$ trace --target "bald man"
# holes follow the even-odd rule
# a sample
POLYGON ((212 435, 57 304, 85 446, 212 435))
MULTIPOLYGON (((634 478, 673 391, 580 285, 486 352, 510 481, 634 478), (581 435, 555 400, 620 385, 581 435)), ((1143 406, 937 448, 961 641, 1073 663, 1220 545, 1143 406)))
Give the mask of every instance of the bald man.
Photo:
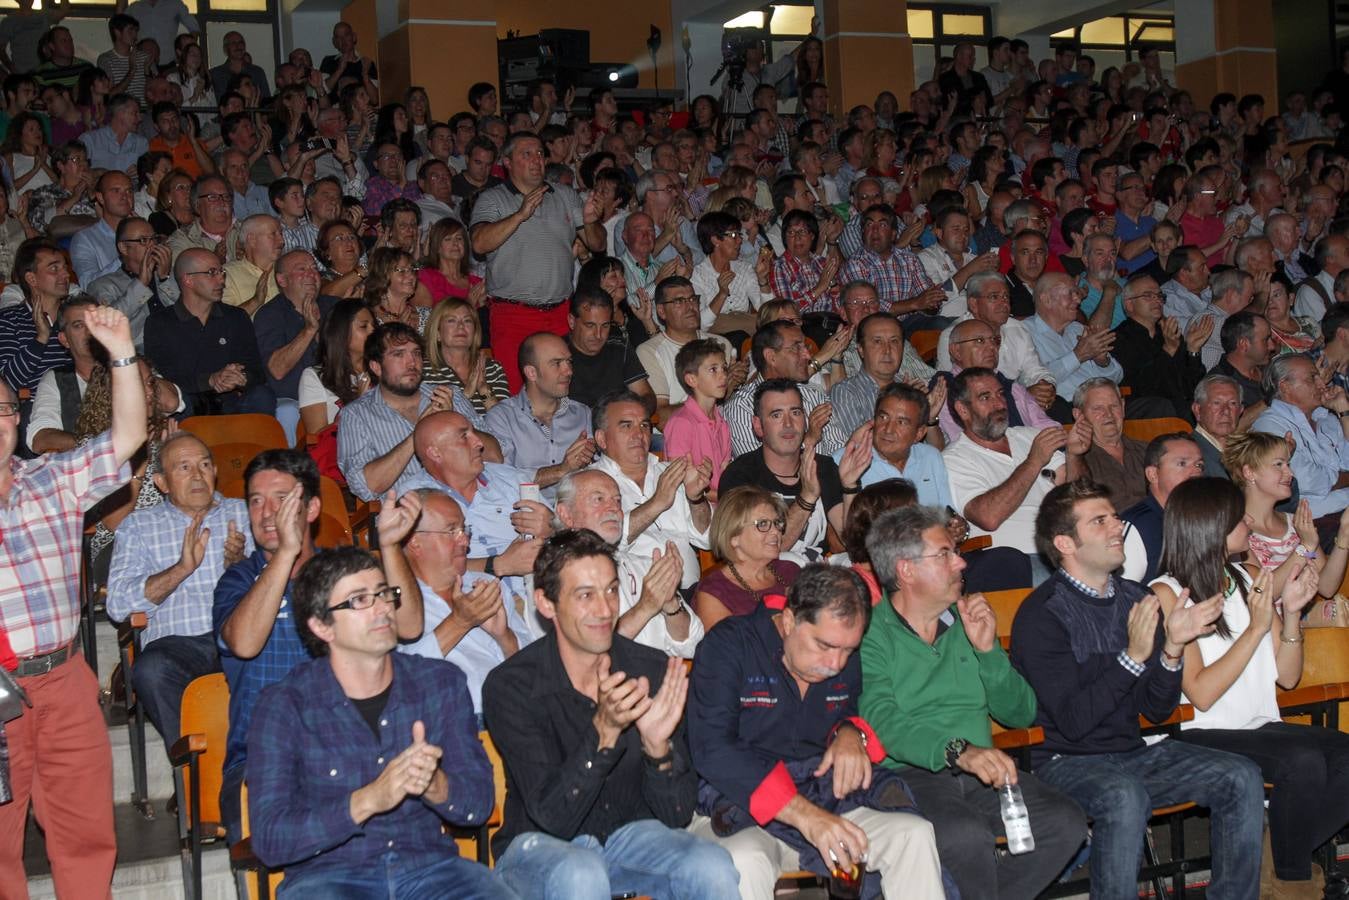
MULTIPOLYGON (((999 358, 998 336, 991 325, 979 319, 970 319, 958 323, 952 328, 949 349, 951 364, 949 373, 942 372, 947 381, 948 395, 955 375, 966 368, 986 368, 992 370, 1001 386, 1007 405, 1010 426, 1024 425, 1039 428, 1049 427, 1057 424, 1025 386, 1009 378, 996 368, 999 358)), ((962 426, 952 414, 952 404, 944 403, 937 417, 947 444, 954 442, 961 434, 962 426)))

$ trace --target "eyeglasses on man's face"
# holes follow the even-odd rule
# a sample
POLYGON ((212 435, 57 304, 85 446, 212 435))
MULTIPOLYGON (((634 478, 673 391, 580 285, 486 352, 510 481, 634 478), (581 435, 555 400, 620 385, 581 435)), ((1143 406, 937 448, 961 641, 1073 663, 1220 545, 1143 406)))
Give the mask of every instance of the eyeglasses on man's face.
POLYGON ((355 594, 346 600, 329 607, 330 612, 347 609, 355 611, 360 611, 370 608, 378 602, 385 601, 389 603, 396 609, 401 605, 401 588, 396 586, 389 586, 379 591, 355 594))
POLYGON ((659 305, 666 306, 695 306, 700 302, 700 298, 697 294, 686 297, 672 297, 661 301, 659 305))
POLYGON ((191 276, 205 275, 212 278, 222 276, 225 274, 225 270, 220 267, 212 267, 205 270, 193 271, 185 273, 186 275, 191 276))
POLYGON ((468 525, 461 526, 453 526, 443 529, 416 529, 413 533, 422 534, 430 534, 445 535, 453 539, 462 536, 467 539, 471 539, 472 533, 472 528, 468 525))
POLYGON ((952 341, 951 344, 966 344, 973 343, 978 347, 982 347, 989 344, 996 347, 1001 345, 1002 339, 1000 335, 981 335, 976 337, 952 341))
POLYGON ((0 418, 6 417, 17 416, 20 411, 20 403, 14 402, 0 401, 0 418))

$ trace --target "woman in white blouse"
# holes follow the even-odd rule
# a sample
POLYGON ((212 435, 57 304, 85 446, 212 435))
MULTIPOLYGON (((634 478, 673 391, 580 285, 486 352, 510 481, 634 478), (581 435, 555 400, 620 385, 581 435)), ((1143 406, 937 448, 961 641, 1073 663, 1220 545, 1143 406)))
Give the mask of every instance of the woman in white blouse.
POLYGON ((324 322, 317 350, 317 364, 303 370, 300 381, 298 403, 306 434, 315 435, 334 422, 341 406, 356 399, 368 390, 372 383, 366 369, 364 352, 366 340, 375 327, 374 314, 360 299, 345 299, 336 302, 324 322))
POLYGON ((1312 852, 1349 822, 1349 736, 1332 730, 1282 722, 1275 689, 1295 687, 1301 676, 1303 661, 1302 613, 1317 591, 1317 569, 1303 563, 1278 592, 1271 571, 1229 561, 1248 549, 1250 528, 1241 491, 1227 479, 1209 477, 1189 480, 1176 487, 1167 500, 1160 571, 1166 573, 1151 584, 1165 614, 1180 603, 1222 595, 1223 608, 1210 633, 1189 644, 1184 651, 1182 685, 1185 700, 1195 707, 1194 721, 1182 724, 1181 740, 1247 757, 1259 765, 1265 780, 1273 784, 1269 805, 1274 897, 1320 897, 1322 876, 1311 863, 1312 852))

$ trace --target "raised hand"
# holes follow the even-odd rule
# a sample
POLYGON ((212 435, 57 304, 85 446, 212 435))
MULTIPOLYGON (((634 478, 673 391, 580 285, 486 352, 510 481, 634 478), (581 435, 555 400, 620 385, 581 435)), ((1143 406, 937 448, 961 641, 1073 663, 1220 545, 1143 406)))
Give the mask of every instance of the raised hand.
POLYGON ((98 341, 107 351, 111 359, 118 359, 135 356, 135 348, 132 340, 130 324, 125 314, 119 310, 109 306, 99 306, 87 310, 84 321, 90 337, 98 341))
MULTIPOLYGON (((652 703, 646 678, 629 679, 624 672, 611 672, 608 653, 601 655, 598 664, 597 700, 593 723, 599 738, 599 748, 613 747, 624 730, 646 714, 652 703)), ((649 742, 644 738, 643 745, 649 742)))
POLYGON ((670 741, 682 717, 687 696, 688 674, 682 659, 670 656, 667 661, 667 668, 660 688, 650 699, 646 709, 635 721, 645 754, 655 759, 669 755, 670 741))
POLYGON ((452 615, 462 621, 470 628, 477 627, 486 623, 504 609, 500 582, 495 579, 478 579, 469 591, 463 591, 457 579, 451 583, 451 607, 452 615))
POLYGON ((1286 581, 1280 598, 1283 620, 1299 621, 1301 612, 1315 597, 1318 591, 1319 571, 1310 561, 1302 560, 1298 565, 1294 575, 1286 581))
POLYGON ((1171 613, 1165 617, 1164 625, 1166 640, 1170 644, 1183 646, 1199 637, 1211 634, 1214 629, 1214 623, 1222 612, 1223 598, 1221 594, 1215 595, 1199 603, 1187 606, 1185 602, 1188 598, 1188 589, 1185 589, 1171 613))
POLYGON ((529 539, 521 537, 510 543, 505 550, 496 556, 495 570, 497 574, 502 576, 530 574, 539 551, 545 538, 537 536, 529 539))
POLYGON ((873 420, 868 419, 853 432, 845 446, 843 454, 838 463, 839 477, 844 485, 856 485, 864 472, 870 467, 872 460, 872 437, 874 426, 873 420))
POLYGON ((522 222, 531 218, 541 205, 547 193, 550 189, 549 185, 543 184, 525 195, 519 213, 522 222))
POLYGON ((391 811, 407 797, 419 797, 427 791, 438 772, 442 749, 425 741, 425 725, 420 720, 413 723, 412 743, 389 763, 375 780, 354 794, 351 803, 354 820, 363 821, 370 816, 355 815, 359 803, 369 804, 360 811, 375 814, 391 811))
POLYGON ((179 565, 186 575, 193 573, 200 565, 204 558, 210 535, 210 529, 202 526, 206 513, 202 510, 193 516, 184 534, 180 556, 179 565))
POLYGON ((587 430, 583 429, 564 453, 564 463, 568 471, 574 471, 590 465, 594 460, 596 449, 596 445, 593 439, 589 437, 587 430))
POLYGON ((396 492, 391 488, 384 497, 377 518, 377 529, 381 547, 391 547, 399 544, 412 530, 421 513, 422 501, 419 495, 413 491, 409 491, 401 497, 397 497, 396 492))
POLYGON ((662 611, 672 614, 678 610, 678 599, 676 595, 682 576, 683 564, 676 545, 667 541, 664 554, 659 548, 652 551, 652 565, 643 580, 639 603, 654 614, 662 611))
POLYGON ((828 424, 832 417, 832 405, 825 401, 812 409, 808 415, 808 425, 805 443, 812 446, 816 445, 821 441, 823 430, 828 424))
MULTIPOLYGON (((1129 613, 1127 623, 1128 642, 1126 652, 1130 659, 1141 665, 1149 660, 1155 647, 1156 629, 1159 618, 1159 602, 1155 595, 1149 594, 1135 603, 1129 613)), ((1177 608, 1183 605, 1184 599, 1177 602, 1177 608)))
POLYGON ((278 551, 295 555, 300 554, 308 526, 302 494, 302 485, 296 484, 282 500, 274 516, 274 526, 278 539, 278 551))
POLYGON ((1067 431, 1061 427, 1052 426, 1043 429, 1037 433, 1033 440, 1027 457, 1036 460, 1036 465, 1041 467, 1047 464, 1052 458, 1055 452, 1064 448, 1068 440, 1067 431))
POLYGON ((225 568, 229 568, 243 559, 244 550, 246 546, 244 535, 235 524, 234 519, 229 519, 227 525, 227 534, 223 547, 223 563, 225 568))
POLYGON ((521 499, 514 504, 510 519, 512 525, 518 534, 542 538, 546 538, 551 535, 551 510, 544 504, 538 501, 521 499))
POLYGON ((1267 633, 1274 621, 1274 603, 1272 570, 1263 567, 1253 580, 1251 586, 1247 592, 1247 605, 1250 616, 1250 627, 1258 636, 1267 633))
POLYGON ((1084 456, 1091 449, 1093 442, 1093 430, 1088 420, 1084 419, 1075 424, 1068 436, 1066 447, 1066 452, 1075 456, 1084 456))
POLYGON ((961 596, 957 602, 957 606, 965 632, 972 646, 979 652, 990 652, 997 642, 996 615, 989 603, 982 593, 975 593, 961 596))
POLYGON ((1319 543, 1319 536, 1311 512, 1309 502, 1306 498, 1302 498, 1299 502, 1294 514, 1293 521, 1294 529, 1303 545, 1315 548, 1319 543))
POLYGON ((678 489, 683 485, 688 464, 688 457, 677 457, 668 462, 664 470, 660 473, 652 499, 659 499, 663 509, 668 509, 673 502, 678 489))
POLYGON ((702 498, 705 494, 710 483, 712 468, 712 463, 708 458, 695 465, 690 457, 686 457, 688 464, 686 468, 683 483, 686 498, 691 502, 702 498))

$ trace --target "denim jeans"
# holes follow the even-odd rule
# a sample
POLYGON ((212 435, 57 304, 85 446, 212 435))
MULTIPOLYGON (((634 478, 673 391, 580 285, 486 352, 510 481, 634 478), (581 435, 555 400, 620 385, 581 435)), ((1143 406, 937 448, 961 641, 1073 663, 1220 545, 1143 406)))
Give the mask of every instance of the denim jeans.
POLYGON ((1213 879, 1205 895, 1212 900, 1257 900, 1263 826, 1263 784, 1259 767, 1244 757, 1170 739, 1127 753, 1056 757, 1038 767, 1037 776, 1075 799, 1092 821, 1090 863, 1092 900, 1136 900, 1139 865, 1150 809, 1191 801, 1210 810, 1210 839, 1213 879))
POLYGON ((200 676, 221 671, 215 637, 208 633, 200 636, 169 635, 157 639, 144 647, 131 669, 130 678, 138 699, 142 704, 147 717, 160 734, 167 751, 180 736, 180 711, 182 695, 190 682, 200 676))
POLYGON ((603 845, 591 835, 580 835, 569 842, 534 831, 517 835, 497 863, 496 872, 523 900, 609 900, 613 893, 629 892, 672 900, 703 900, 738 897, 739 875, 728 853, 716 844, 697 838, 686 831, 669 828, 654 819, 634 821, 616 830, 603 845))
POLYGON ((448 856, 431 864, 411 868, 401 862, 397 853, 388 853, 367 869, 359 871, 340 871, 288 874, 279 887, 278 896, 284 900, 516 900, 517 895, 493 872, 480 864, 457 856, 448 856))

